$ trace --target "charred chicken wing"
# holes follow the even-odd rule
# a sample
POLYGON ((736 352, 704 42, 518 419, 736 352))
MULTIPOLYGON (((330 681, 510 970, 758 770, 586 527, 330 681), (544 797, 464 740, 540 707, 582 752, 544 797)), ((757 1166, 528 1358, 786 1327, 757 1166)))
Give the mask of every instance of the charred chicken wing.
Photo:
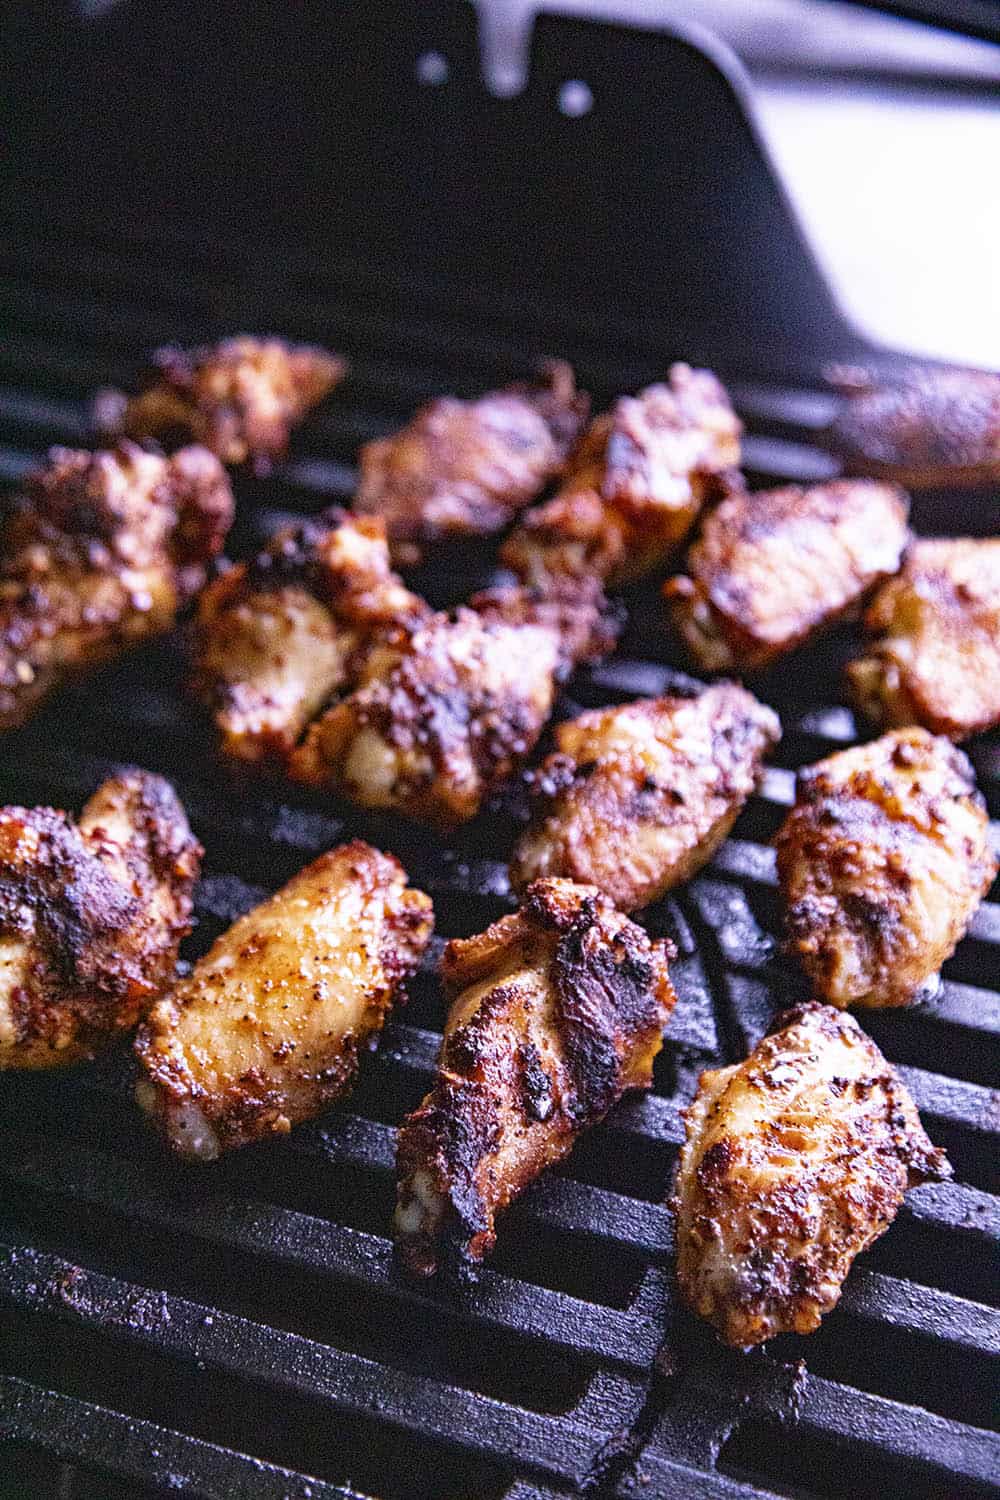
POLYGON ((494 533, 504 528, 561 471, 588 413, 589 400, 576 391, 571 367, 558 361, 545 366, 537 385, 516 384, 469 401, 444 396, 421 408, 405 428, 388 438, 368 443, 360 452, 361 481, 354 505, 359 512, 382 516, 396 560, 405 565, 419 561, 426 547, 443 540, 494 533))
POLYGON ((875 639, 862 657, 847 667, 850 684, 859 707, 881 728, 917 724, 956 741, 1000 725, 1000 539, 919 539, 909 550, 901 573, 879 589, 865 617, 865 626, 875 639))
POLYGON ((169 994, 154 1007, 135 1044, 143 1072, 136 1097, 181 1156, 210 1161, 226 1150, 290 1130, 293 1124, 311 1118, 348 1092, 358 1071, 360 1050, 379 1032, 404 980, 413 972, 430 937, 434 917, 429 897, 407 886, 405 870, 392 858, 357 840, 319 857, 266 902, 237 921, 169 994))
POLYGON ((104 783, 87 803, 76 826, 61 810, 8 807, 0 810, 0 1068, 48 1068, 85 1059, 135 1025, 173 977, 179 942, 189 929, 193 891, 202 852, 173 789, 159 777, 133 768, 104 783))
POLYGON ((711 372, 676 364, 670 370, 669 383, 651 386, 635 397, 622 397, 611 410, 595 419, 570 462, 568 472, 555 497, 527 513, 502 550, 502 560, 526 582, 545 589, 553 577, 591 575, 615 585, 647 573, 666 559, 682 542, 706 499, 723 490, 722 476, 739 464, 741 427, 722 386, 711 372))
POLYGON ((693 875, 717 850, 757 781, 763 757, 781 735, 777 717, 741 687, 724 681, 691 698, 671 697, 591 711, 556 727, 556 750, 533 776, 534 790, 540 806, 532 825, 521 839, 511 865, 511 881, 518 889, 543 876, 562 876, 597 886, 622 910, 638 910, 693 875))
POLYGON ((473 938, 447 944, 441 972, 452 1003, 433 1089, 400 1129, 397 1155, 398 1193, 395 1233, 403 1261, 414 1274, 431 1275, 443 1260, 457 1267, 478 1263, 495 1243, 495 1215, 547 1167, 567 1154, 580 1132, 601 1120, 627 1089, 649 1087, 652 1067, 675 998, 667 972, 668 946, 653 941, 593 888, 547 879, 529 887, 520 910, 473 938))
POLYGON ((204 448, 186 448, 169 460, 124 441, 115 450, 92 453, 55 448, 45 469, 31 476, 0 536, 0 730, 22 724, 48 694, 66 678, 116 656, 132 644, 171 628, 180 605, 204 583, 206 564, 220 551, 234 514, 232 494, 222 465, 204 448))
POLYGON ((682 1295, 693 1311, 710 1322, 728 1344, 738 1347, 760 1343, 780 1333, 812 1333, 837 1302, 852 1261, 890 1227, 909 1186, 950 1176, 950 1164, 925 1134, 912 1099, 896 1073, 851 1016, 819 1004, 807 1004, 784 1014, 743 1064, 703 1073, 696 1098, 686 1111, 686 1141, 681 1150, 674 1202, 677 1224, 677 1272, 682 1295))
POLYGON ((967 758, 948 741, 916 728, 896 731, 872 743, 843 751, 799 774, 796 804, 777 836, 778 873, 787 908, 788 947, 800 960, 818 994, 834 1005, 900 1006, 909 1003, 952 953, 997 871, 990 845, 987 814, 967 758))
POLYGON ((706 671, 760 670, 857 606, 872 587, 897 570, 908 538, 906 496, 894 487, 867 481, 840 481, 803 489, 796 486, 760 493, 733 492, 707 518, 687 557, 688 576, 672 577, 663 588, 676 626, 697 663, 706 671))

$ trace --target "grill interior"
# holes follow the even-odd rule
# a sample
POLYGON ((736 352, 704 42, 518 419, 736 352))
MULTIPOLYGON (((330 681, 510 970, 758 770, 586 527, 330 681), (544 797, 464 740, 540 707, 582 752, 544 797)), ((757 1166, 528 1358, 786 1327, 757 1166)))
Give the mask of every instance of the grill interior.
MULTIPOLYGON (((355 833, 396 852, 435 902, 439 937, 348 1104, 279 1143, 242 1151, 202 1171, 170 1161, 131 1105, 128 1050, 57 1077, 4 1077, 0 1086, 0 1494, 73 1497, 162 1496, 520 1500, 581 1490, 600 1496, 970 1497, 990 1493, 998 1472, 991 1381, 1000 1335, 990 1303, 997 1291, 997 1033, 1000 1027, 1000 904, 994 891, 946 968, 939 997, 924 1007, 862 1019, 906 1078, 933 1139, 948 1148, 957 1179, 914 1190, 892 1229, 851 1273, 840 1307, 809 1340, 781 1339, 747 1357, 726 1350, 678 1307, 671 1283, 671 1228, 664 1202, 681 1133, 680 1113, 702 1068, 743 1057, 777 1007, 802 996, 801 979, 776 953, 778 914, 770 839, 792 798, 794 769, 855 740, 860 728, 838 700, 838 671, 852 635, 847 627, 759 686, 782 715, 785 735, 761 788, 709 869, 643 919, 678 943, 677 1005, 650 1095, 627 1101, 505 1217, 496 1255, 473 1290, 408 1285, 393 1266, 389 1239, 395 1126, 428 1087, 444 1015, 432 971, 443 938, 476 931, 510 907, 504 864, 522 810, 515 792, 449 844, 276 783, 239 784, 215 762, 203 721, 184 693, 183 630, 67 692, 2 748, 0 800, 76 807, 115 763, 134 761, 173 779, 207 852, 187 958, 315 854, 355 833)), ((282 517, 350 497, 357 444, 398 424, 419 400, 445 389, 467 394, 521 374, 535 348, 569 356, 600 403, 657 375, 680 350, 648 349, 627 331, 531 316, 435 283, 181 237, 50 230, 8 237, 0 257, 0 475, 10 485, 50 442, 85 442, 90 390, 131 380, 149 346, 266 327, 348 352, 352 377, 296 438, 291 458, 269 481, 242 481, 232 554, 251 548, 282 517)), ((781 388, 747 365, 726 375, 748 425, 747 464, 755 484, 834 472, 814 438, 830 411, 819 387, 781 388)), ((634 592, 620 654, 570 681, 559 712, 667 690, 680 666, 652 590, 634 592)), ((984 497, 923 497, 915 519, 925 530, 993 529, 984 497)), ((473 554, 416 582, 442 604, 489 580, 490 558, 473 554)), ((1000 742, 993 736, 970 747, 994 820, 1000 815, 1000 742)))

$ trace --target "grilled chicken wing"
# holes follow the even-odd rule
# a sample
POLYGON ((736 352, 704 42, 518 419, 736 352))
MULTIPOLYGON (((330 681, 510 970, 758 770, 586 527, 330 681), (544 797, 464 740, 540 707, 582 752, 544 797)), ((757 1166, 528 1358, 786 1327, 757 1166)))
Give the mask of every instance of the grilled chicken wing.
POLYGON ((369 650, 357 689, 314 722, 289 761, 290 775, 305 783, 334 790, 365 807, 394 810, 445 829, 475 817, 487 795, 521 766, 535 745, 552 708, 563 645, 553 626, 497 623, 463 607, 453 616, 437 614, 413 631, 402 632, 369 650))
POLYGON ((541 804, 532 824, 520 840, 511 864, 511 883, 518 889, 543 876, 560 876, 595 885, 620 908, 629 912, 649 904, 702 868, 723 841, 759 777, 762 759, 781 734, 777 717, 737 684, 722 682, 696 696, 649 700, 588 712, 555 728, 556 750, 533 776, 534 790, 541 804))
POLYGON ((849 683, 860 709, 882 728, 915 724, 957 740, 1000 725, 1000 539, 920 539, 911 546, 900 574, 880 587, 865 617, 866 628, 875 638, 863 656, 847 667, 849 683))
POLYGON ((415 970, 434 925, 430 898, 407 886, 405 872, 396 859, 356 841, 320 856, 266 902, 238 920, 151 1013, 135 1041, 143 1075, 136 1089, 139 1103, 161 1128, 173 1150, 191 1159, 212 1160, 225 1150, 289 1131, 293 1124, 311 1118, 349 1091, 357 1073, 361 1048, 379 1032, 404 980, 415 970))
POLYGON ((836 1304, 853 1259, 889 1228, 909 1186, 952 1175, 947 1159, 925 1134, 912 1099, 896 1073, 852 1017, 817 1003, 786 1012, 742 1064, 703 1073, 695 1100, 688 1108, 673 1205, 677 1220, 677 1272, 682 1295, 694 1312, 711 1322, 727 1343, 738 1347, 756 1344, 784 1332, 810 1333, 836 1304))
POLYGON ((355 657, 382 628, 413 625, 431 612, 423 601, 406 589, 391 569, 383 525, 376 518, 359 518, 334 509, 280 531, 251 564, 237 566, 210 586, 198 602, 195 688, 213 710, 225 754, 244 761, 281 760, 292 750, 309 721, 348 680, 355 657))
POLYGON ((669 383, 651 386, 635 397, 622 397, 610 412, 597 416, 570 462, 568 473, 555 497, 527 513, 500 553, 504 563, 528 583, 545 589, 553 577, 591 575, 615 585, 649 572, 667 558, 683 540, 706 499, 723 489, 721 476, 739 463, 741 427, 724 389, 711 372, 677 364, 670 369, 669 383))
POLYGON ((173 976, 179 942, 189 929, 193 890, 202 852, 189 827, 184 810, 168 782, 146 772, 130 768, 97 788, 75 826, 61 810, 10 807, 0 810, 0 1068, 48 1068, 84 1059, 135 1025, 173 976))
POLYGON ((571 367, 555 360, 544 366, 538 385, 516 384, 467 402, 444 396, 421 408, 405 428, 388 438, 365 444, 360 455, 361 481, 354 505, 358 511, 383 517, 395 559, 404 565, 419 561, 426 547, 455 537, 492 534, 504 528, 563 468, 568 450, 575 441, 589 411, 589 399, 576 391, 571 367))
POLYGON ((395 1232, 402 1259, 413 1274, 430 1275, 444 1259, 467 1265, 480 1261, 495 1243, 494 1216, 549 1165, 566 1155, 581 1131, 600 1121, 628 1088, 646 1088, 675 997, 667 972, 670 945, 653 942, 594 889, 558 879, 532 884, 519 911, 474 938, 449 942, 442 961, 443 982, 452 1001, 434 1088, 400 1128, 397 1159, 398 1193, 395 1232))
POLYGON ((116 656, 131 645, 172 627, 179 606, 204 582, 206 564, 220 551, 233 517, 233 496, 221 464, 203 448, 186 448, 168 460, 123 441, 115 450, 92 453, 54 448, 47 468, 31 476, 0 537, 0 730, 21 724, 64 679, 116 656))
POLYGON ((759 670, 791 650, 861 603, 867 591, 898 568, 908 537, 906 495, 894 487, 867 481, 840 481, 804 489, 794 486, 757 494, 732 493, 707 518, 687 557, 688 576, 670 578, 663 588, 676 626, 697 663, 706 671, 759 670))
POLYGON ((186 351, 172 346, 154 351, 141 391, 131 399, 114 390, 101 393, 95 403, 96 424, 104 434, 158 442, 168 449, 189 441, 204 445, 226 465, 250 464, 262 474, 286 452, 292 429, 341 382, 348 368, 345 359, 315 346, 243 335, 186 351))
POLYGON ((947 740, 909 728, 837 754, 799 774, 796 804, 776 838, 778 873, 787 908, 788 947, 801 961, 819 996, 835 1005, 897 1006, 909 1003, 954 949, 996 873, 997 863, 990 849, 987 813, 966 757, 947 740))

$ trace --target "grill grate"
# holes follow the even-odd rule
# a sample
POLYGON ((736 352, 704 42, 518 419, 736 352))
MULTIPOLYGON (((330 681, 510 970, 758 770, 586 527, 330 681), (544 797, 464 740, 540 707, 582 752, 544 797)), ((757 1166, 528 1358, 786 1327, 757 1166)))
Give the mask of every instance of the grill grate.
MULTIPOLYGON (((168 1160, 132 1110, 127 1052, 59 1077, 2 1080, 0 1131, 0 1494, 313 1497, 372 1495, 388 1500, 552 1496, 580 1489, 618 1496, 965 1496, 987 1494, 998 1469, 988 1382, 1000 1335, 992 1308, 1000 1217, 995 1166, 1000 902, 986 902, 951 962, 934 1005, 864 1021, 904 1074, 933 1137, 950 1151, 957 1180, 914 1190, 893 1229, 851 1274, 840 1308, 808 1342, 784 1338, 746 1358, 724 1350, 677 1308, 670 1282, 671 1224, 663 1203, 681 1133, 680 1112, 702 1067, 741 1056, 801 981, 776 955, 777 905, 770 839, 793 795, 793 768, 854 740, 859 726, 833 701, 847 630, 761 688, 786 723, 777 761, 711 867, 646 918, 678 943, 678 1006, 650 1095, 627 1101, 506 1216, 496 1256, 476 1287, 459 1294, 403 1281, 388 1243, 395 1125, 428 1087, 444 1015, 432 976, 439 940, 347 1107, 277 1143, 239 1153, 204 1172, 168 1160)), ((666 359, 612 319, 560 327, 560 317, 368 271, 181 239, 55 233, 10 237, 0 253, 0 478, 13 481, 50 441, 83 441, 89 390, 131 377, 147 346, 263 326, 346 349, 354 375, 298 440, 292 458, 270 481, 245 486, 235 550, 249 549, 287 510, 313 510, 351 494, 353 450, 435 390, 471 391, 519 373, 538 350, 566 353, 600 401, 656 376, 666 359)), ((201 719, 182 693, 183 651, 170 640, 103 671, 4 744, 0 799, 77 806, 114 763, 132 759, 172 777, 208 850, 188 957, 313 855, 353 832, 399 852, 414 881, 434 895, 440 938, 474 931, 510 907, 503 860, 517 821, 514 797, 444 848, 414 830, 265 782, 252 799, 215 764, 201 719)), ((822 391, 777 389, 753 368, 729 370, 750 426, 748 461, 758 479, 823 477, 833 466, 813 441, 829 410, 822 391)), ((621 654, 571 681, 561 710, 665 691, 678 672, 652 591, 637 591, 621 654)), ((1000 743, 995 737, 972 748, 993 817, 1000 816, 1000 743)), ((476 559, 446 586, 452 597, 482 580, 476 559)), ((917 520, 958 524, 929 497, 917 520)), ((433 574, 419 581, 440 599, 446 588, 433 574)))

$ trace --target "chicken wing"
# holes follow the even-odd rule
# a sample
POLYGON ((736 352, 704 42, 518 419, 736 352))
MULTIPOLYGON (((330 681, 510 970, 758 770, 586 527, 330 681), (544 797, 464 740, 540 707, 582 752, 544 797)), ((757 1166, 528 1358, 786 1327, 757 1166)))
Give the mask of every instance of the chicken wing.
POLYGON ((97 424, 103 432, 141 440, 152 439, 169 448, 188 441, 204 445, 228 466, 250 463, 263 472, 287 450, 291 430, 341 382, 348 368, 345 360, 318 347, 244 335, 190 350, 168 347, 155 351, 141 391, 129 400, 116 392, 103 392, 96 402, 97 424))
POLYGON ((554 360, 543 367, 537 385, 516 384, 469 401, 443 396, 421 408, 408 425, 390 437, 368 443, 360 452, 360 484, 354 504, 357 511, 384 519, 394 559, 402 565, 418 563, 428 546, 461 537, 489 535, 502 529, 560 473, 589 411, 589 398, 576 391, 572 367, 554 360))
POLYGON ((861 604, 866 592, 898 568, 908 539, 906 494, 894 487, 867 481, 840 481, 803 489, 795 486, 759 493, 732 493, 708 516, 687 557, 688 576, 671 577, 663 587, 675 626, 701 668, 708 671, 752 671, 764 668, 861 604))
POLYGON ((622 910, 631 911, 647 905, 701 869, 723 841, 759 777, 763 757, 781 735, 777 717, 737 684, 722 682, 693 697, 669 697, 591 711, 555 728, 556 749, 533 776, 533 789, 540 805, 532 824, 520 840, 511 863, 511 883, 519 889, 544 876, 561 876, 596 886, 622 910))
POLYGON ((392 571, 382 522, 333 510, 280 531, 252 563, 237 566, 210 586, 200 598, 197 620, 195 689, 213 710, 224 753, 242 761, 285 760, 313 716, 348 682, 355 658, 380 630, 393 626, 413 626, 431 611, 392 571))
POLYGON ((967 758, 948 741, 916 728, 895 731, 872 743, 845 750, 799 773, 796 802, 776 838, 779 880, 787 907, 788 948, 801 962, 818 995, 835 1005, 899 1006, 911 1002, 954 949, 996 873, 997 864, 990 847, 988 817, 967 758))
POLYGON ((570 462, 568 473, 555 497, 527 513, 502 549, 501 558, 523 581, 545 589, 553 576, 592 574, 612 586, 640 576, 662 563, 682 542, 706 499, 724 490, 723 474, 739 465, 741 427, 723 387, 711 372, 677 364, 669 371, 669 383, 649 387, 637 397, 622 397, 609 412, 597 416, 570 462))
POLYGON ((470 1267, 482 1259, 495 1243, 495 1216, 544 1169, 567 1154, 581 1131, 600 1121, 628 1088, 647 1088, 675 997, 667 972, 669 944, 653 942, 593 888, 548 879, 529 886, 520 909, 474 938, 449 942, 442 961, 442 978, 452 1003, 433 1089, 400 1128, 397 1157, 398 1193, 395 1232, 402 1260, 415 1275, 431 1275, 443 1260, 470 1267))
POLYGON ((430 898, 407 885, 405 872, 396 859, 356 841, 320 856, 266 902, 237 921, 150 1014, 135 1043, 142 1070, 136 1098, 181 1156, 206 1161, 229 1149, 289 1131, 293 1124, 313 1117, 349 1091, 357 1074, 361 1049, 377 1035, 406 978, 415 970, 434 925, 430 898))
POLYGON ((1000 725, 1000 539, 919 539, 909 549, 901 574, 880 587, 865 617, 866 628, 875 638, 863 656, 847 667, 851 690, 861 710, 878 725, 885 728, 917 724, 956 741, 1000 725))
POLYGON ((123 441, 115 450, 92 453, 54 448, 47 468, 31 476, 0 537, 0 730, 21 724, 64 679, 118 655, 129 646, 172 627, 178 609, 204 582, 206 565, 221 549, 233 517, 233 497, 220 462, 203 448, 186 448, 168 460, 123 441))
POLYGON ((928 1139, 908 1091, 878 1049, 851 1016, 814 1002, 785 1013, 743 1064, 702 1073, 697 1096, 686 1112, 686 1139, 680 1155, 673 1205, 677 1222, 677 1274, 684 1300, 734 1347, 758 1344, 780 1333, 812 1333, 837 1302, 852 1261, 890 1227, 909 1186, 952 1175, 946 1157, 928 1139))
POLYGON ((78 825, 56 809, 8 807, 0 810, 0 1068, 38 1069, 71 1063, 87 1057, 134 1026, 173 977, 179 942, 189 929, 193 890, 203 852, 191 833, 183 807, 167 782, 144 771, 129 769, 100 786, 83 809, 78 825))

